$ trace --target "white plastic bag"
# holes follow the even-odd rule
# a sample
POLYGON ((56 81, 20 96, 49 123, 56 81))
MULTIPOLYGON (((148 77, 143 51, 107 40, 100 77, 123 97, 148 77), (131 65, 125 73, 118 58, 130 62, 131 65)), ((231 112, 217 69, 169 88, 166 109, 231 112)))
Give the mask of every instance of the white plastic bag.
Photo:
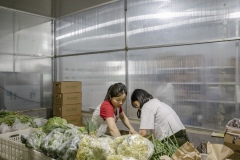
POLYGON ((15 119, 15 121, 12 126, 11 131, 15 131, 29 128, 31 124, 29 123, 31 122, 29 122, 25 124, 21 123, 22 122, 18 119, 15 119))
POLYGON ((105 134, 107 130, 107 126, 108 128, 107 124, 103 123, 102 123, 98 129, 97 128, 96 136, 99 137, 105 134))
POLYGON ((47 123, 47 119, 39 118, 35 118, 34 121, 38 127, 42 127, 43 126, 47 123))
POLYGON ((6 125, 8 124, 2 123, 1 122, 0 129, 0 134, 6 133, 11 131, 11 126, 6 125))

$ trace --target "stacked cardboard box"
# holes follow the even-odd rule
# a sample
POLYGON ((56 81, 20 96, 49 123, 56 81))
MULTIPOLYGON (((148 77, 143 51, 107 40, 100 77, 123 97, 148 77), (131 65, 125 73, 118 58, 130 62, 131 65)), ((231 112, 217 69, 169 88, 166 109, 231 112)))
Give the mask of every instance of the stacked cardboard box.
POLYGON ((60 82, 54 82, 53 87, 53 104, 54 102, 53 109, 53 115, 61 117, 67 120, 67 122, 77 126, 81 126, 82 120, 81 110, 82 106, 82 83, 79 81, 62 81, 60 82))

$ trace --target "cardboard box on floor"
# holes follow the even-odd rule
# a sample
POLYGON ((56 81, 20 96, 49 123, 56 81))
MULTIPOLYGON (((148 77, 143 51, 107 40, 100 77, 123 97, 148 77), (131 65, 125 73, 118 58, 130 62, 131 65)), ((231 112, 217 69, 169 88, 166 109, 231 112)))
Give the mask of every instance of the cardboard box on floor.
POLYGON ((227 158, 229 159, 236 160, 240 160, 240 134, 233 133, 229 132, 226 132, 224 136, 224 145, 225 145, 230 148, 234 151, 234 154, 227 158))
POLYGON ((67 122, 76 126, 81 126, 82 124, 82 116, 80 115, 74 115, 70 116, 63 116, 61 117, 67 121, 67 122))
POLYGON ((77 104, 82 103, 82 93, 80 92, 78 93, 54 93, 53 98, 54 104, 64 105, 71 104, 77 104))
POLYGON ((57 104, 53 105, 53 115, 56 116, 61 116, 59 117, 66 116, 77 115, 81 115, 81 112, 82 104, 78 103, 80 104, 75 104, 59 105, 61 104, 55 105, 57 104))
POLYGON ((81 92, 82 90, 82 82, 80 81, 58 81, 60 82, 54 81, 53 84, 53 92, 56 93, 70 93, 81 92))

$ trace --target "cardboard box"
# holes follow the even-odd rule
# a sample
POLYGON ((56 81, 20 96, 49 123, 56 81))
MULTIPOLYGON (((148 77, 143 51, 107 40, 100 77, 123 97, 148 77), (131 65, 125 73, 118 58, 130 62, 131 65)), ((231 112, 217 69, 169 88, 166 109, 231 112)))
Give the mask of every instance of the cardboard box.
POLYGON ((65 81, 57 82, 55 81, 53 85, 53 92, 56 93, 70 93, 81 92, 82 90, 82 82, 80 81, 65 81))
POLYGON ((82 106, 81 104, 69 104, 67 105, 54 105, 53 108, 53 115, 56 116, 60 116, 60 117, 64 116, 77 115, 81 114, 81 110, 82 106))
POLYGON ((54 93, 53 98, 54 104, 66 105, 67 104, 77 104, 82 103, 82 93, 80 92, 78 93, 54 93))
POLYGON ((67 121, 67 122, 76 126, 81 126, 82 120, 82 118, 81 113, 80 115, 66 116, 61 117, 67 121))
POLYGON ((224 145, 225 145, 230 148, 234 151, 234 154, 231 156, 227 158, 229 159, 236 160, 240 160, 240 134, 230 133, 232 132, 226 132, 224 136, 224 145))

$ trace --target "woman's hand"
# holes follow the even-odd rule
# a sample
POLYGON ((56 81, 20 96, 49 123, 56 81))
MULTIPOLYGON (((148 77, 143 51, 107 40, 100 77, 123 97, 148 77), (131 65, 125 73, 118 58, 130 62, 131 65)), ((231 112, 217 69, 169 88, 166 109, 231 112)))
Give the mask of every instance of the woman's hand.
POLYGON ((129 134, 137 134, 139 133, 134 130, 134 129, 130 129, 129 132, 129 134))

